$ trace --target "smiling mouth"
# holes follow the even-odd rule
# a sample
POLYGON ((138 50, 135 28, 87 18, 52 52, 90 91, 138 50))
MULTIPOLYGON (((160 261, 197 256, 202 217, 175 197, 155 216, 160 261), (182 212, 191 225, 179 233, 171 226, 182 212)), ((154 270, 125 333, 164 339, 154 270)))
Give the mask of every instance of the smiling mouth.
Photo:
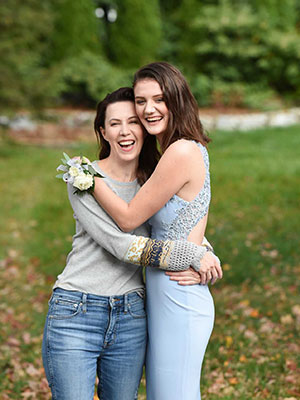
POLYGON ((153 123, 161 121, 163 118, 164 117, 147 117, 149 118, 145 118, 148 123, 153 123))
POLYGON ((121 148, 126 149, 130 148, 131 147, 135 144, 135 141, 133 140, 128 140, 124 141, 121 141, 117 143, 119 144, 121 148))

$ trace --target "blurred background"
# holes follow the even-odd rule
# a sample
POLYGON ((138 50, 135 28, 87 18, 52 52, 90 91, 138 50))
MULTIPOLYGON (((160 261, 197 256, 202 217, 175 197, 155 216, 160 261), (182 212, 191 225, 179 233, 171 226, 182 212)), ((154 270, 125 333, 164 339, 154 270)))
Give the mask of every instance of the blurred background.
MULTIPOLYGON (((47 400, 51 398, 41 362, 41 341, 48 300, 56 277, 64 268, 66 256, 70 250, 75 226, 65 187, 55 176, 63 150, 71 156, 82 154, 97 160, 98 150, 93 132, 94 105, 108 93, 122 85, 131 85, 133 72, 145 63, 160 60, 172 62, 184 73, 199 104, 201 116, 216 116, 217 120, 209 125, 209 118, 203 120, 212 140, 209 146, 211 165, 212 199, 206 235, 222 260, 224 279, 211 288, 216 307, 215 327, 206 353, 202 377, 202 400, 300 400, 300 259, 299 255, 300 141, 300 0, 14 0, 0 1, 0 299, 0 400, 18 399, 47 400)), ((139 400, 146 399, 144 378, 140 389, 139 400)))
POLYGON ((300 0, 181 0, 43 0, 7 0, 0 4, 0 24, 1 34, 0 57, 0 107, 5 108, 21 108, 69 105, 91 107, 109 91, 119 86, 131 84, 133 72, 139 67, 155 60, 164 60, 175 64, 186 75, 200 106, 263 108, 271 109, 286 105, 299 104, 300 92, 300 42, 299 38, 300 10, 300 0))

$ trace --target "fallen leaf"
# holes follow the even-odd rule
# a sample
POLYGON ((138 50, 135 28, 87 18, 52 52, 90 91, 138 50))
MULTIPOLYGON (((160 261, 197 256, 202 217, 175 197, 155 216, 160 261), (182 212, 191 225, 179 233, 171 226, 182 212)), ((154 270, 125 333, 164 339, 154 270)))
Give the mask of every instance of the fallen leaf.
POLYGON ((286 360, 286 364, 285 362, 287 368, 290 370, 295 370, 297 369, 297 365, 295 361, 293 360, 286 360))
POLYGON ((294 305, 292 308, 292 313, 297 316, 300 317, 300 305, 294 305))
POLYGON ((226 347, 230 347, 232 345, 233 339, 231 336, 227 336, 225 337, 226 347))
POLYGON ((253 309, 250 314, 251 317, 254 318, 258 318, 259 316, 259 311, 257 309, 253 309))
POLYGON ((244 363, 245 362, 247 361, 247 357, 246 359, 245 355, 241 355, 239 359, 239 361, 244 363))
POLYGON ((235 377, 233 377, 229 379, 229 383, 232 385, 236 385, 238 382, 237 378, 235 377))
POLYGON ((288 325, 293 323, 294 322, 293 317, 289 314, 281 316, 280 320, 283 325, 288 325))

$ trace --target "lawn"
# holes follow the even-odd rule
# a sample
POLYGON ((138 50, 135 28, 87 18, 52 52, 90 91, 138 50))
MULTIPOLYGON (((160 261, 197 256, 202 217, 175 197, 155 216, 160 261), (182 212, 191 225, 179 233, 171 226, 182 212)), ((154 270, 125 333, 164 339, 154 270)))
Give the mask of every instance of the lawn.
MULTIPOLYGON (((268 129, 249 132, 213 132, 210 147, 212 190, 212 202, 207 234, 223 264, 224 278, 211 289, 215 300, 216 310, 215 328, 207 350, 202 377, 202 398, 212 400, 253 399, 294 400, 300 398, 300 307, 299 214, 300 182, 300 126, 282 129, 268 129)), ((0 138, 0 227, 0 312, 0 399, 51 399, 43 371, 40 351, 47 301, 56 275, 63 269, 66 255, 70 249, 74 225, 72 214, 67 198, 65 185, 54 177, 63 150, 72 155, 83 153, 92 159, 96 158, 96 145, 76 143, 63 147, 42 147, 21 145, 9 141, 3 132, 0 138)), ((140 400, 145 399, 145 390, 142 384, 140 400)))

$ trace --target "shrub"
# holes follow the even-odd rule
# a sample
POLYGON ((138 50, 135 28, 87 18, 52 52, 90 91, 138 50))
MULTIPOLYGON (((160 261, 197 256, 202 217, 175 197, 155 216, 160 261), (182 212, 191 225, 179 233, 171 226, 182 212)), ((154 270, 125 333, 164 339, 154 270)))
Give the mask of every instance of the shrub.
MULTIPOLYGON (((247 94, 252 87, 264 91, 268 89, 269 96, 276 93, 283 95, 298 95, 300 90, 300 76, 298 72, 298 67, 300 63, 300 36, 297 30, 297 5, 295 0, 290 0, 284 3, 273 0, 267 2, 249 1, 241 2, 224 0, 216 1, 183 0, 181 7, 174 13, 174 19, 181 31, 186 33, 179 37, 178 56, 179 63, 183 65, 188 75, 196 81, 198 75, 201 82, 204 76, 211 81, 211 96, 215 93, 213 87, 217 81, 219 88, 223 85, 224 92, 221 97, 226 98, 227 89, 231 84, 243 86, 248 89, 238 92, 247 94), (193 12, 187 12, 187 7, 193 8, 193 12)), ((241 97, 240 104, 247 104, 247 97, 241 97)), ((199 91, 198 100, 201 100, 199 91)))

